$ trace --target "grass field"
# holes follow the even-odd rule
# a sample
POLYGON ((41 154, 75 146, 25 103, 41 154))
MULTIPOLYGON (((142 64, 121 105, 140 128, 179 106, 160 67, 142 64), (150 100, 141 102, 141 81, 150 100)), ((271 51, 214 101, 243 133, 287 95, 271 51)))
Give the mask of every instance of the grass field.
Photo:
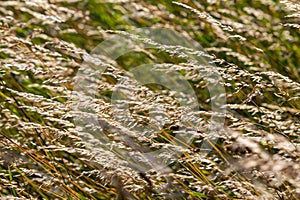
POLYGON ((253 1, 233 0, 192 0, 168 1, 146 0, 142 1, 128 0, 0 0, 0 197, 4 199, 255 199, 300 199, 300 47, 300 4, 295 0, 257 0, 253 1), (159 41, 153 42, 135 30, 148 30, 149 27, 176 32, 177 36, 158 33, 159 41), (113 57, 107 54, 99 55, 98 45, 103 45, 108 52, 113 49, 113 57), (139 84, 138 80, 143 81, 147 80, 160 81, 165 84, 139 84), (118 35, 136 42, 123 43, 121 39, 111 39, 118 35), (113 58, 128 47, 132 47, 131 51, 113 58), (192 41, 190 48, 183 48, 186 40, 192 41), (156 152, 154 157, 146 156, 145 152, 156 152), (146 66, 156 70, 156 74, 146 70, 146 66))

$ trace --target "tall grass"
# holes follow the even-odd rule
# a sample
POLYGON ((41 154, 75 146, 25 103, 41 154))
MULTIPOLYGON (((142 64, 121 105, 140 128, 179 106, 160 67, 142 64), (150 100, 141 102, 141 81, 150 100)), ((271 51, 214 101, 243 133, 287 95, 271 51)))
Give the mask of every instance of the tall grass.
POLYGON ((290 0, 280 2, 263 0, 253 1, 136 1, 124 0, 120 1, 40 0, 20 1, 1 1, 0 14, 0 145, 0 195, 5 199, 189 199, 300 199, 300 175, 299 152, 300 116, 299 19, 300 3, 290 0), (226 90, 227 100, 224 130, 208 154, 201 152, 201 145, 207 136, 210 117, 220 114, 211 111, 211 97, 207 88, 207 81, 192 63, 160 50, 160 44, 154 49, 141 50, 143 44, 137 47, 137 51, 114 60, 101 58, 108 67, 101 79, 96 81, 97 93, 91 101, 96 108, 101 127, 107 135, 116 148, 139 153, 141 149, 133 149, 131 145, 121 140, 122 136, 131 134, 124 125, 113 117, 111 96, 119 81, 129 76, 127 72, 138 65, 154 62, 160 64, 158 70, 178 72, 187 79, 197 95, 200 110, 197 114, 197 131, 185 130, 177 119, 182 113, 172 95, 162 95, 169 90, 155 85, 142 87, 131 81, 126 88, 131 90, 132 114, 141 125, 149 123, 148 109, 160 106, 171 119, 157 135, 146 137, 130 135, 135 144, 152 150, 175 147, 169 141, 183 130, 194 136, 192 144, 176 160, 168 155, 161 155, 171 170, 164 174, 154 170, 143 173, 128 165, 128 157, 122 158, 113 148, 105 148, 98 145, 96 135, 82 132, 84 124, 77 124, 75 118, 84 117, 86 113, 75 113, 73 108, 72 93, 84 58, 100 43, 120 31, 129 31, 136 28, 151 26, 173 29, 197 41, 211 57, 223 80, 221 84, 226 90), (140 106, 141 101, 147 106, 140 106))

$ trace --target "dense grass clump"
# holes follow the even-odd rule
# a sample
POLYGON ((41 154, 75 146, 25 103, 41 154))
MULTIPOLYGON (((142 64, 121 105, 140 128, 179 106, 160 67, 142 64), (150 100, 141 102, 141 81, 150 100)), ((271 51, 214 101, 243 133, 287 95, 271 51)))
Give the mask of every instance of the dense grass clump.
MULTIPOLYGON (((0 195, 5 199, 201 199, 300 199, 300 116, 300 4, 293 0, 275 1, 268 0, 246 1, 216 1, 202 0, 176 1, 88 0, 29 0, 2 0, 0 10, 0 195), (191 131, 180 119, 188 111, 179 105, 172 90, 160 85, 150 84, 142 86, 134 81, 125 81, 132 77, 131 70, 138 66, 152 63, 162 74, 178 73, 188 81, 197 98, 198 111, 193 113, 195 125, 191 131), (150 42, 135 35, 130 31, 143 27, 168 28, 194 40, 203 47, 204 57, 209 59, 206 66, 196 65, 194 60, 181 57, 180 47, 150 42), (108 56, 98 57, 92 54, 94 47, 118 33, 140 39, 132 52, 113 59, 108 56), (171 153, 158 155, 166 166, 165 170, 160 169, 140 170, 140 166, 150 166, 145 161, 130 162, 146 151, 154 151, 160 149, 171 153), (128 100, 130 115, 137 123, 129 123, 126 116, 118 112, 112 99, 120 81, 124 81, 120 91, 131 95, 128 100), (160 108, 168 119, 154 134, 138 134, 132 128, 144 128, 151 122, 150 110, 160 108), (76 110, 76 96, 82 92, 75 84, 87 78, 89 85, 97 90, 95 95, 87 96, 84 109, 76 110), (226 104, 219 109, 226 109, 226 114, 213 111, 211 102, 222 94, 212 94, 207 86, 210 82, 223 87, 226 94, 226 104), (208 142, 212 151, 205 152, 202 145, 208 140, 211 117, 224 119, 222 131, 214 142, 208 142), (91 72, 83 69, 86 57, 107 67, 100 79, 96 79, 91 72), (189 134, 192 139, 191 143, 182 150, 174 140, 178 134, 189 134), (222 80, 217 82, 205 78, 210 72, 210 66, 217 70, 222 80), (93 115, 98 123, 86 124, 80 122, 90 117, 89 108, 94 108, 93 115), (100 138, 99 131, 106 135, 106 139, 100 138), (153 48, 144 49, 149 42, 153 48)), ((195 55, 199 52, 188 49, 189 53, 195 55)), ((160 117, 155 123, 161 125, 160 117)))

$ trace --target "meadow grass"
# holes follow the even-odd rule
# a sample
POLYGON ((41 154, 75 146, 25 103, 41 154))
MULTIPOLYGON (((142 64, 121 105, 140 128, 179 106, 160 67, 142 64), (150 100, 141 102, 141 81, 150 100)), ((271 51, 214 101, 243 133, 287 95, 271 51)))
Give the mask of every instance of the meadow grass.
POLYGON ((239 0, 233 1, 176 1, 88 0, 29 0, 2 0, 0 10, 0 181, 0 197, 4 199, 288 199, 300 199, 300 165, 299 161, 300 107, 300 50, 299 46, 300 4, 293 0, 275 1, 268 0, 246 1, 239 0), (115 60, 108 57, 101 57, 102 64, 108 66, 101 79, 89 82, 97 89, 97 94, 89 100, 90 106, 94 106, 99 123, 85 132, 86 125, 74 120, 88 118, 88 112, 74 112, 72 95, 80 91, 74 89, 76 81, 82 80, 78 74, 84 60, 98 44, 121 31, 129 32, 141 27, 153 27, 173 29, 197 41, 212 58, 212 64, 222 77, 222 82, 216 83, 225 88, 227 100, 224 128, 216 143, 211 143, 212 149, 208 154, 201 151, 201 145, 208 136, 210 117, 222 115, 211 111, 211 99, 218 97, 210 95, 205 77, 192 62, 175 56, 177 50, 163 51, 166 47, 158 43, 154 49, 142 49, 146 42, 136 45, 136 51, 122 56, 115 60), (145 137, 132 133, 121 121, 126 121, 126 116, 120 115, 116 121, 111 99, 118 81, 128 78, 128 71, 140 65, 153 62, 161 64, 156 67, 164 73, 171 71, 180 73, 190 84, 195 92, 199 106, 197 114, 197 131, 189 131, 177 120, 184 112, 167 89, 157 85, 141 86, 135 82, 127 82, 124 92, 131 92, 131 113, 141 126, 149 122, 149 110, 160 106, 170 118, 157 135, 145 137), (194 141, 175 159, 167 154, 161 155, 171 170, 164 174, 153 169, 143 173, 129 163, 129 155, 139 155, 144 146, 151 150, 174 148, 175 155, 177 146, 172 144, 173 138, 181 131, 191 134, 194 141), (97 133, 101 128, 114 146, 99 145, 97 133), (139 146, 135 149, 130 141, 139 146), (128 155, 122 154, 125 149, 128 155))

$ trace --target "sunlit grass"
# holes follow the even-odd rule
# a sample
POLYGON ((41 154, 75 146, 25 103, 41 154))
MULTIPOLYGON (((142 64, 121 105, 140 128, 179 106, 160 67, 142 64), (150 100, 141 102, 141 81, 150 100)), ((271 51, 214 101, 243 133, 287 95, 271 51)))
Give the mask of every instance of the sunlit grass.
POLYGON ((1 2, 0 15, 0 197, 11 199, 19 197, 25 199, 180 199, 300 199, 299 171, 300 97, 299 3, 290 0, 278 2, 274 1, 190 1, 74 1, 62 0, 44 1, 19 1, 9 0, 1 2), (205 78, 193 64, 166 52, 159 43, 156 49, 141 50, 142 44, 136 50, 113 61, 108 58, 102 58, 104 63, 109 65, 96 88, 100 92, 92 100, 91 106, 96 106, 99 125, 95 126, 94 135, 82 132, 85 124, 76 123, 75 117, 86 117, 88 113, 74 113, 72 106, 72 93, 74 89, 75 78, 83 60, 97 45, 120 30, 130 31, 137 28, 150 26, 174 29, 198 42, 213 59, 214 64, 222 78, 227 97, 226 113, 223 133, 215 143, 210 143, 212 150, 207 154, 200 149, 208 134, 209 118, 219 114, 211 111, 210 98, 205 78), (179 109, 178 104, 170 94, 167 88, 151 85, 144 87, 130 81, 124 91, 132 94, 130 107, 132 116, 143 125, 149 122, 149 110, 161 106, 173 120, 164 125, 159 134, 143 137, 133 134, 125 124, 127 117, 120 116, 120 121, 116 120, 111 99, 118 81, 128 77, 128 71, 139 65, 153 62, 162 64, 158 68, 164 73, 169 70, 178 72, 187 79, 195 91, 199 106, 197 131, 186 130, 177 118, 185 111, 179 109), (171 170, 164 173, 154 169, 145 173, 138 170, 138 163, 129 163, 130 155, 136 155, 145 150, 174 149, 175 158, 167 154, 161 156, 171 170), (192 143, 179 154, 175 146, 181 142, 175 136, 183 131, 194 133, 192 143), (99 127, 103 129, 107 137, 115 146, 97 145, 99 127), (120 138, 129 136, 127 143, 120 138))

